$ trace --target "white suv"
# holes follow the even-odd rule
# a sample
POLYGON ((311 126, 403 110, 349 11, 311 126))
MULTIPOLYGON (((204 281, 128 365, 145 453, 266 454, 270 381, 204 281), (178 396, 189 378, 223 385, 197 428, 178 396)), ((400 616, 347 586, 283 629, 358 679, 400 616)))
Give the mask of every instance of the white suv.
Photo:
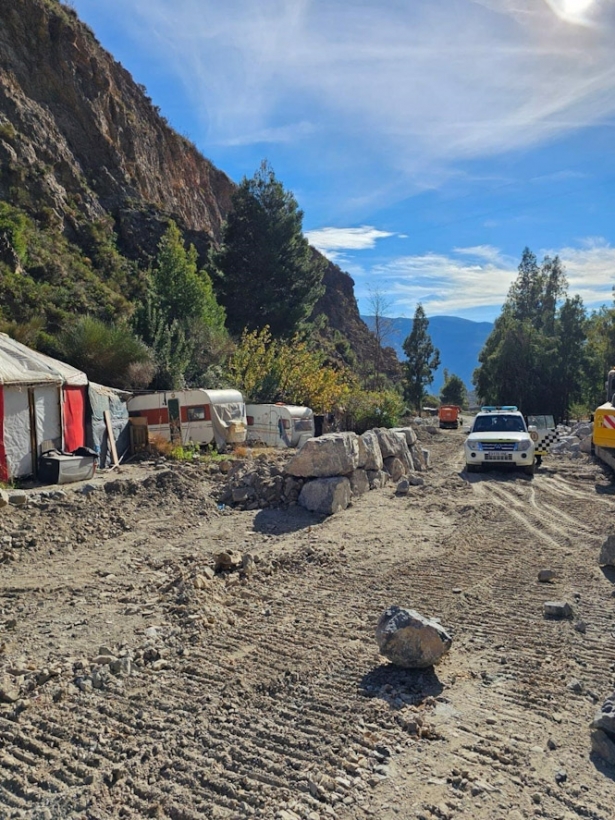
POLYGON ((479 471, 484 464, 511 464, 522 468, 528 475, 533 475, 535 470, 535 438, 537 434, 533 427, 528 430, 523 416, 515 406, 484 406, 476 416, 464 445, 467 472, 479 471))

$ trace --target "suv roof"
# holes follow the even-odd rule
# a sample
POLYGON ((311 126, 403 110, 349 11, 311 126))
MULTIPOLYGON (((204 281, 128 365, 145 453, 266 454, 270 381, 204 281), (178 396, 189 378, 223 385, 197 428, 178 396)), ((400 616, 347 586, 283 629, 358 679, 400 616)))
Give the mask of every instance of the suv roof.
POLYGON ((510 406, 503 405, 505 406, 482 406, 480 412, 483 413, 490 413, 503 412, 507 413, 514 412, 519 412, 517 406, 508 405, 510 406))

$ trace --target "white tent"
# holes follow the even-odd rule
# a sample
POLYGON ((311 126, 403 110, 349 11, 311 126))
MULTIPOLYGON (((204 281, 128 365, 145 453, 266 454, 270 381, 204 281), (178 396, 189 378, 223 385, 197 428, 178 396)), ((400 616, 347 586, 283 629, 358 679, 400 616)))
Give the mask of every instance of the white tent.
POLYGON ((87 380, 86 374, 66 364, 33 350, 4 334, 0 334, 0 481, 36 473, 37 460, 44 441, 53 441, 55 446, 72 450, 85 444, 85 416, 87 380))

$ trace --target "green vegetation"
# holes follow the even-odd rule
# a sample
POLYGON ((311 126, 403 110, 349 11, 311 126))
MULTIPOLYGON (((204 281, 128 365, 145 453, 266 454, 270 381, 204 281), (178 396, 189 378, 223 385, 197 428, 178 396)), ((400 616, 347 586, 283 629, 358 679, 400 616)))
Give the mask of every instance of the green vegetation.
POLYGON ((425 315, 422 305, 418 304, 414 315, 412 331, 403 343, 403 348, 407 358, 404 364, 405 374, 405 396, 410 405, 420 414, 426 393, 426 387, 433 382, 433 372, 439 367, 440 361, 439 351, 435 348, 428 333, 429 322, 425 315))
POLYGON ((479 397, 488 404, 516 404, 525 414, 550 412, 560 419, 565 418, 572 403, 582 400, 591 390, 590 383, 597 381, 599 353, 594 350, 594 364, 590 368, 591 352, 587 345, 587 317, 580 297, 568 298, 566 277, 559 259, 546 257, 540 265, 532 252, 526 247, 519 266, 517 278, 511 287, 507 299, 479 357, 480 367, 475 371, 474 381, 479 397))
POLYGON ((450 374, 445 368, 444 373, 444 384, 440 393, 440 403, 445 404, 459 405, 459 407, 463 407, 467 406, 467 391, 465 385, 460 377, 454 374, 450 374))
POLYGON ((252 179, 244 178, 233 196, 233 209, 224 227, 221 248, 212 254, 212 269, 218 277, 221 304, 226 308, 228 330, 237 337, 245 328, 256 331, 268 325, 274 337, 291 337, 309 317, 317 300, 322 293, 323 264, 321 258, 314 254, 302 232, 302 214, 293 195, 285 190, 268 164, 264 162, 252 179))

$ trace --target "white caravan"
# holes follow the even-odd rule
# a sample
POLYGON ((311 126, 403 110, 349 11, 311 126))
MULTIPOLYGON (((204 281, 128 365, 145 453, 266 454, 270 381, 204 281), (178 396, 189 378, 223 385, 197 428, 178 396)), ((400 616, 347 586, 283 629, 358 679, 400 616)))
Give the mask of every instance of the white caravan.
POLYGON ((181 444, 196 443, 204 446, 215 440, 216 446, 221 450, 225 445, 245 442, 247 426, 246 409, 242 394, 236 390, 209 390, 199 388, 190 390, 162 391, 133 396, 127 402, 129 417, 146 417, 150 433, 161 435, 167 440, 181 444))
POLYGON ((247 441, 257 441, 272 447, 284 448, 293 447, 299 447, 309 438, 314 437, 315 432, 313 411, 307 407, 288 405, 281 404, 250 404, 246 405, 247 425, 247 441))

